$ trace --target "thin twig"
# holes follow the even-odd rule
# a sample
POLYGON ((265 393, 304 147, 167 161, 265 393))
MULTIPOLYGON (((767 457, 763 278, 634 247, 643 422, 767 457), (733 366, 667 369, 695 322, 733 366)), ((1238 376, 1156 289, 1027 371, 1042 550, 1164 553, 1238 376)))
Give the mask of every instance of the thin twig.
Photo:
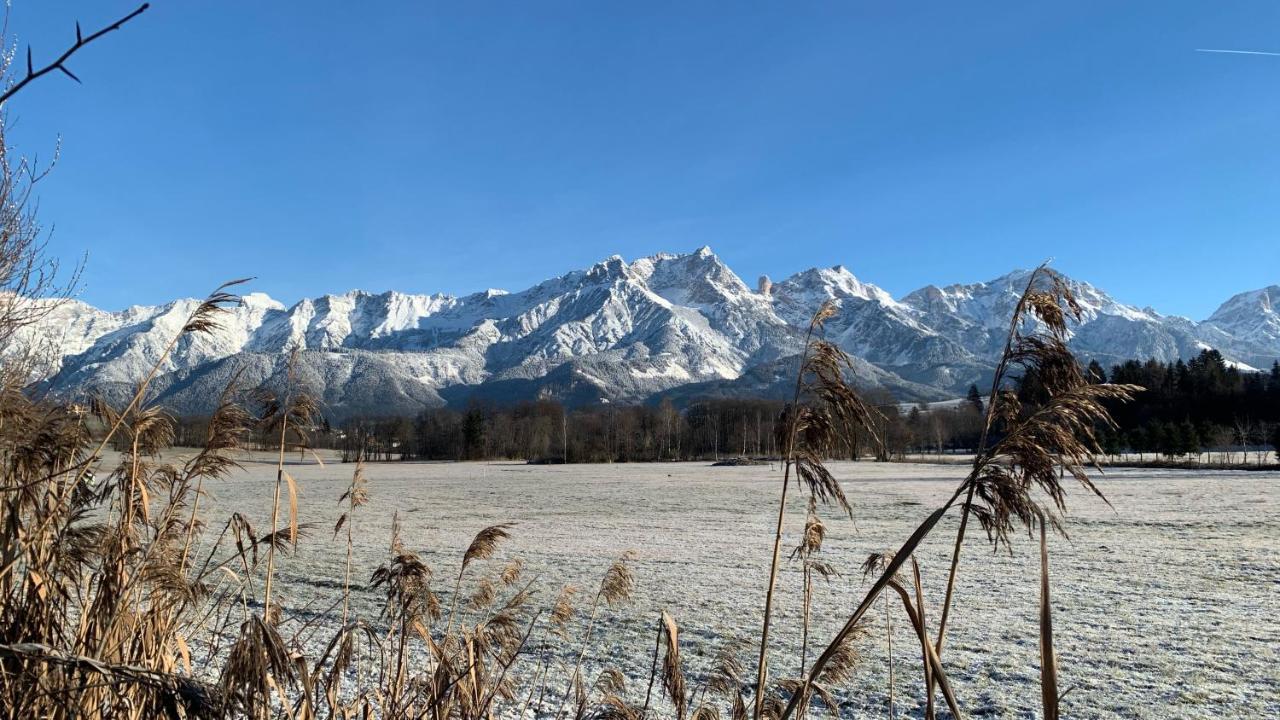
POLYGON ((24 77, 0 95, 0 106, 29 83, 56 69, 77 82, 82 82, 64 64, 75 53, 95 40, 113 31, 120 29, 123 25, 144 12, 150 7, 150 3, 144 3, 132 12, 111 24, 87 36, 83 36, 78 21, 76 25, 76 42, 51 63, 37 70, 33 67, 31 47, 27 46, 27 71, 24 77))

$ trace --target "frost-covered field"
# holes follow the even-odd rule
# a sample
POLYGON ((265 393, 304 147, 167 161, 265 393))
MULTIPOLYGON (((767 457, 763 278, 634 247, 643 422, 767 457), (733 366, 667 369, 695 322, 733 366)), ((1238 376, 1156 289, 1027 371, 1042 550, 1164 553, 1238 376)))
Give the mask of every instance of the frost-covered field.
MULTIPOLYGON (((367 467, 372 501, 357 516, 356 564, 361 582, 386 556, 393 513, 399 513, 404 541, 436 570, 436 589, 447 594, 463 551, 479 528, 504 521, 516 524, 496 559, 476 565, 477 577, 512 557, 522 557, 546 607, 563 584, 574 583, 590 593, 611 560, 631 549, 639 588, 629 608, 605 613, 587 663, 592 672, 611 663, 633 678, 629 690, 644 694, 659 610, 667 609, 679 620, 691 681, 724 641, 757 636, 781 473, 770 467, 710 467, 702 464, 551 466, 495 464, 377 464, 367 467)), ((1055 625, 1065 697, 1064 716, 1079 718, 1223 718, 1280 716, 1280 473, 1113 470, 1100 482, 1114 508, 1078 490, 1071 495, 1070 537, 1051 540, 1055 625)), ((966 713, 981 717, 1034 717, 1039 702, 1036 616, 1038 584, 1036 546, 1019 536, 1012 556, 992 553, 978 531, 968 544, 944 660, 966 713)), ((820 588, 815 603, 815 642, 824 645, 866 588, 858 567, 869 552, 891 550, 954 488, 965 468, 946 465, 847 463, 832 466, 856 507, 853 521, 827 514, 826 558, 844 574, 820 588)), ((307 463, 288 468, 300 484, 301 519, 316 525, 296 556, 283 561, 280 586, 291 610, 324 607, 338 597, 345 547, 330 533, 352 465, 307 463)), ((885 612, 878 609, 857 678, 839 691, 845 717, 887 717, 888 664, 884 644, 885 612)), ((214 518, 236 509, 266 527, 274 468, 263 461, 215 488, 214 518)), ((800 572, 791 562, 781 578, 782 604, 775 621, 773 675, 794 675, 798 661, 800 572)), ((918 649, 898 605, 893 607, 897 716, 919 716, 918 649)), ((955 518, 920 552, 927 592, 934 605, 940 601, 955 518)), ((360 590, 355 609, 370 619, 376 615, 378 594, 360 590)), ((803 519, 803 501, 796 499, 785 547, 790 550, 803 519)), ((530 646, 537 651, 543 633, 537 632, 530 646)))

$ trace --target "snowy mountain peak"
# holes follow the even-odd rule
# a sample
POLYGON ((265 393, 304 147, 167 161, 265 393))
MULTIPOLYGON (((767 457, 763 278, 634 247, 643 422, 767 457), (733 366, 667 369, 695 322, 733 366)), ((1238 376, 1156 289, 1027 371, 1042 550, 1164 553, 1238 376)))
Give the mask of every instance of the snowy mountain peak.
POLYGON ((886 291, 872 284, 862 282, 843 265, 836 265, 829 268, 811 268, 792 275, 775 286, 793 297, 803 295, 819 297, 839 301, 851 298, 864 301, 876 302, 886 306, 896 307, 900 304, 886 291))
MULTIPOLYGON (((930 284, 903 297, 904 303, 926 314, 957 314, 972 322, 993 328, 1004 326, 1018 299, 1025 290, 1033 271, 1018 269, 989 281, 964 284, 954 284, 940 288, 930 284)), ((1162 317, 1150 308, 1141 309, 1121 303, 1091 284, 1060 275, 1070 288, 1082 310, 1082 321, 1091 321, 1103 315, 1121 317, 1134 321, 1157 321, 1162 317)))
POLYGON ((251 292, 241 296, 241 303, 244 307, 277 310, 284 310, 285 306, 281 303, 275 300, 265 293, 259 292, 251 292))
POLYGON ((1208 320, 1214 321, 1231 320, 1242 314, 1258 313, 1265 316, 1280 313, 1280 285, 1273 285, 1260 289, 1241 293, 1234 296, 1222 304, 1208 320))
POLYGON ((1273 285, 1264 288, 1237 294, 1221 305, 1205 323, 1229 334, 1247 336, 1264 342, 1271 341, 1280 342, 1280 285, 1273 285))
POLYGON ((746 284, 706 245, 693 252, 685 254, 658 254, 636 260, 630 266, 631 271, 654 292, 678 306, 705 308, 727 302, 739 302, 754 294, 746 284))
POLYGON ((630 274, 630 268, 624 259, 619 255, 613 255, 606 259, 595 264, 587 271, 586 276, 593 279, 608 278, 615 278, 624 277, 630 274))
MULTIPOLYGON (((304 373, 335 415, 410 413, 426 405, 463 401, 474 392, 499 401, 550 396, 581 402, 609 399, 639 401, 681 385, 715 382, 750 383, 769 375, 800 351, 811 314, 827 300, 840 308, 824 327, 825 337, 856 356, 863 378, 913 399, 932 399, 961 392, 988 377, 1003 343, 1009 317, 1031 271, 1018 270, 986 282, 924 287, 897 301, 881 288, 858 279, 843 265, 804 270, 774 284, 764 275, 753 290, 707 246, 685 253, 659 253, 629 262, 617 255, 515 292, 492 289, 463 296, 354 291, 303 299, 288 307, 260 292, 249 293, 223 319, 220 332, 183 338, 153 385, 161 400, 181 412, 206 412, 208 402, 239 369, 249 385, 281 377, 283 360, 294 346, 303 350, 304 373)), ((1241 367, 1269 367, 1280 355, 1280 285, 1231 297, 1203 324, 1123 304, 1089 283, 1067 279, 1085 311, 1071 326, 1071 346, 1084 358, 1109 363, 1131 358, 1176 359, 1212 346, 1241 367)), ((159 356, 199 301, 187 299, 107 313, 76 301, 59 306, 41 325, 23 329, 18 340, 51 352, 54 360, 43 375, 50 391, 72 394, 87 390, 123 397, 159 356)))

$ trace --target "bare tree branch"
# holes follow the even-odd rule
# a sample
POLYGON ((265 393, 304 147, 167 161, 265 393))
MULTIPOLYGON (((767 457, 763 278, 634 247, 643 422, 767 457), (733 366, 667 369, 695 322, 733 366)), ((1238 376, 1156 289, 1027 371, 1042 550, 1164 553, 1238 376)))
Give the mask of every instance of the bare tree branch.
POLYGON ((78 21, 76 25, 76 42, 51 63, 37 70, 33 65, 31 48, 28 44, 26 56, 27 70, 24 77, 0 95, 0 106, 29 83, 50 72, 58 70, 77 82, 81 80, 66 67, 65 63, 74 53, 107 33, 120 29, 123 25, 147 10, 151 4, 143 3, 137 9, 113 23, 87 36, 83 35, 78 21))

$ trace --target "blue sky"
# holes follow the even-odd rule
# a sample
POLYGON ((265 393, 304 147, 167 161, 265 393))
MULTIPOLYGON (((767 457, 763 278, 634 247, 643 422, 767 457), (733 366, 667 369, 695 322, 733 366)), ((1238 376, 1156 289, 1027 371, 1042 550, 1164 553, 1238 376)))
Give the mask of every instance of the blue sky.
MULTIPOLYGON (((86 49, 70 64, 85 84, 50 76, 10 102, 11 140, 23 152, 47 158, 60 135, 62 158, 38 193, 53 252, 68 258, 89 252, 82 299, 109 309, 202 294, 223 279, 255 274, 257 288, 285 301, 349 289, 463 293, 487 287, 518 288, 617 253, 629 258, 709 245, 747 280, 839 263, 898 296, 924 284, 984 280, 1053 256, 1057 267, 1126 301, 1200 319, 1232 293, 1280 282, 1280 57, 1197 53, 1196 47, 1280 51, 1280 4, 1272 0, 1107 2, 513 3, 158 1, 129 27, 86 49)), ((42 59, 64 47, 78 18, 88 30, 132 9, 128 2, 17 2, 9 28, 42 59)))

